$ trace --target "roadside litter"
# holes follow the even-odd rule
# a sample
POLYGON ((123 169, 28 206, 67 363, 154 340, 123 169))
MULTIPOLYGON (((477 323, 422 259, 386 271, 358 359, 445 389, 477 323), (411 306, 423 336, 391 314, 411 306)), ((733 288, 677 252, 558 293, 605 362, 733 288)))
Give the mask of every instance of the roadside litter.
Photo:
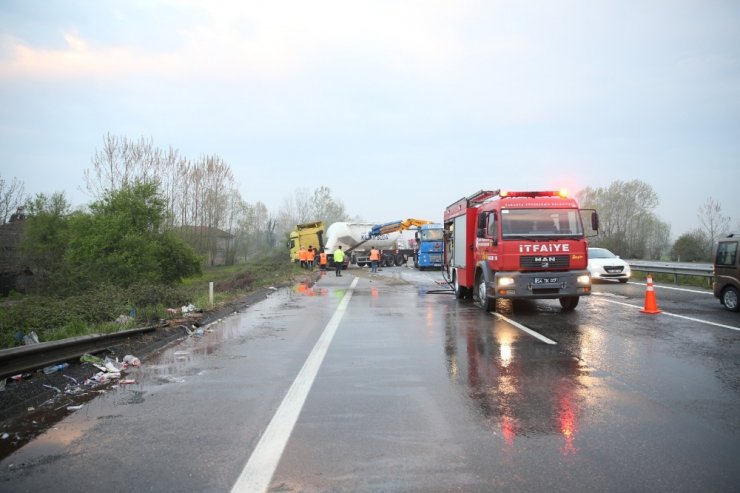
POLYGON ((140 359, 132 355, 125 355, 123 359, 124 363, 130 366, 139 367, 141 364, 140 359))
POLYGON ((125 325, 133 321, 135 319, 134 318, 128 315, 124 315, 122 314, 114 321, 121 325, 125 325))
POLYGON ((81 362, 84 363, 98 364, 102 365, 104 362, 102 358, 89 354, 85 353, 80 359, 81 362))
POLYGON ((175 308, 167 308, 166 310, 168 314, 172 315, 181 314, 186 315, 190 314, 199 313, 203 311, 195 305, 191 303, 190 304, 175 308))
POLYGON ((111 380, 121 378, 121 371, 126 369, 130 366, 140 366, 138 365, 131 364, 128 362, 133 361, 138 362, 138 358, 128 355, 124 359, 128 358, 128 361, 119 362, 117 358, 114 360, 106 356, 104 360, 99 358, 94 362, 90 360, 96 359, 90 355, 82 355, 84 356, 80 359, 85 358, 89 363, 100 371, 85 381, 86 384, 94 382, 100 384, 109 382, 111 380))
MULTIPOLYGON (((55 392, 55 396, 36 407, 27 407, 28 412, 34 412, 50 403, 60 403, 60 399, 68 399, 83 395, 92 391, 101 392, 97 387, 109 383, 116 382, 127 385, 136 384, 136 380, 132 378, 122 378, 122 373, 129 368, 142 366, 139 358, 133 355, 125 355, 122 361, 108 357, 103 358, 89 354, 85 354, 80 357, 80 362, 94 367, 99 371, 82 382, 71 376, 62 373, 62 377, 68 381, 66 385, 51 385, 42 381, 37 383, 33 382, 34 373, 22 373, 0 380, 0 390, 4 389, 7 382, 19 385, 40 385, 55 392)), ((71 365, 67 362, 51 365, 39 370, 46 375, 50 375, 61 372, 71 365)), ((83 406, 72 402, 61 400, 62 406, 56 409, 65 408, 69 411, 76 411, 83 406)))
POLYGON ((23 336, 23 344, 25 345, 38 344, 39 340, 38 335, 34 332, 36 331, 31 331, 30 333, 23 336))
POLYGON ((52 365, 43 368, 43 372, 46 374, 51 374, 64 369, 68 367, 70 363, 64 363, 60 364, 52 365))

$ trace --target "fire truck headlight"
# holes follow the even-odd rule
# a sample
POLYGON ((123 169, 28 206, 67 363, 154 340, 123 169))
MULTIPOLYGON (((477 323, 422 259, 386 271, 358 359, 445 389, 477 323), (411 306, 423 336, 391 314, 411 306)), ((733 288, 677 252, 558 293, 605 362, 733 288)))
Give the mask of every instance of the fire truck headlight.
POLYGON ((591 281, 589 275, 580 275, 582 276, 578 276, 577 281, 578 284, 585 285, 589 285, 591 281))
POLYGON ((504 287, 513 286, 514 284, 514 278, 510 277, 502 277, 498 278, 498 287, 504 287))

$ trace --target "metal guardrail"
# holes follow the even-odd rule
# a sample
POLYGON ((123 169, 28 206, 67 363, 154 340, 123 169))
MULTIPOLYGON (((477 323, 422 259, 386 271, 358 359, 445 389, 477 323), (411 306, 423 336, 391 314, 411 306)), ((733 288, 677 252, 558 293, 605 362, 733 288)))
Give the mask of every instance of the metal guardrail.
POLYGON ((714 273, 713 264, 703 263, 673 262, 643 261, 641 260, 626 260, 632 270, 653 273, 661 273, 672 274, 674 277, 674 283, 678 284, 678 275, 707 277, 710 284, 714 273))
POLYGON ((101 335, 90 335, 74 337, 57 341, 44 342, 0 350, 0 378, 6 378, 22 372, 38 369, 56 363, 78 358, 84 354, 98 352, 129 337, 156 330, 157 326, 147 327, 127 330, 101 335))

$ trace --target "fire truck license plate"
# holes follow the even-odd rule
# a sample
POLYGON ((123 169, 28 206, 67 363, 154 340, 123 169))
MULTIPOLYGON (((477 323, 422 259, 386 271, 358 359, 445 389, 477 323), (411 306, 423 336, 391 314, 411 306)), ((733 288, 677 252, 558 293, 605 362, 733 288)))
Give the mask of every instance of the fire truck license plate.
POLYGON ((554 277, 548 278, 547 277, 543 278, 539 277, 535 277, 534 279, 534 283, 537 284, 553 284, 558 282, 558 278, 554 277))

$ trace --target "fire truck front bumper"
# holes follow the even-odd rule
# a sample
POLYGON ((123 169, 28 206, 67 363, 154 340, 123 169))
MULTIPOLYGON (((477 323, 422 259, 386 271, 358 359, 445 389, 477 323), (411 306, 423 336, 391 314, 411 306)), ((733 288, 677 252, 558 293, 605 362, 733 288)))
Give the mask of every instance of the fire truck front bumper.
POLYGON ((554 299, 566 296, 585 296, 591 294, 591 280, 587 270, 581 271, 555 272, 533 272, 529 273, 511 272, 498 272, 494 275, 494 279, 488 283, 489 293, 495 293, 496 298, 523 298, 554 299))

